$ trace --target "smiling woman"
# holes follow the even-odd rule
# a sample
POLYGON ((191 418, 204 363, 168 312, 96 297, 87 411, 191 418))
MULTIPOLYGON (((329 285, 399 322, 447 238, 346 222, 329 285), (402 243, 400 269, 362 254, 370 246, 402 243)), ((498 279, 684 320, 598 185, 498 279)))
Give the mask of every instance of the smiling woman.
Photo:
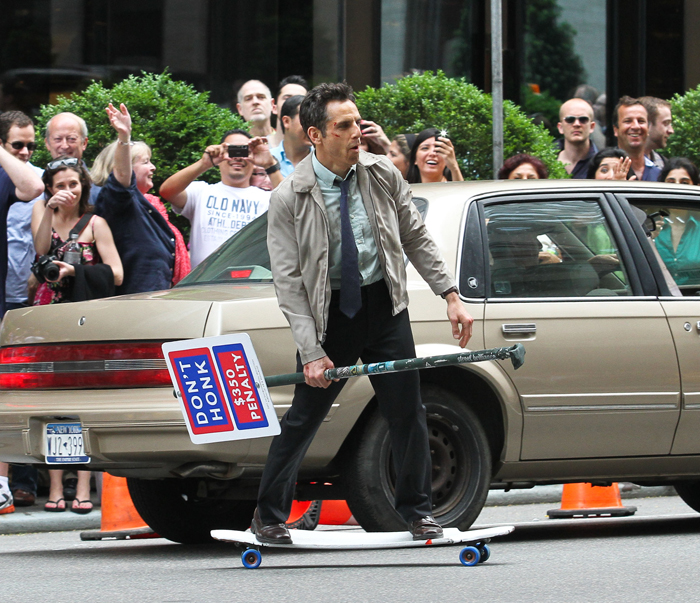
POLYGON ((410 155, 407 179, 409 183, 459 181, 464 181, 457 161, 453 144, 446 135, 446 131, 440 131, 434 128, 430 128, 423 131, 417 136, 410 155))

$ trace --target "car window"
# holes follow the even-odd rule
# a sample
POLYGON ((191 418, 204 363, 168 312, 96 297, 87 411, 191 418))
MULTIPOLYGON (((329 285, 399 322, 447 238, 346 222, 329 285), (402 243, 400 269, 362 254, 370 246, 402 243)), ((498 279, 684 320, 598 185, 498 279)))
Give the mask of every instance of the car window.
POLYGON ((578 200, 574 201, 556 201, 501 203, 484 206, 484 215, 489 254, 490 294, 495 298, 610 296, 631 295, 631 289, 624 265, 602 209, 597 201, 578 200))
POLYGON ((272 282, 272 274, 270 268, 270 261, 267 245, 267 212, 250 223, 229 239, 195 268, 192 272, 179 282, 177 287, 198 284, 230 283, 239 282, 272 282))
POLYGON ((644 210, 648 216, 647 225, 659 256, 666 266, 670 274, 684 295, 693 295, 700 291, 700 211, 682 203, 671 201, 667 204, 639 204, 640 208, 644 210))

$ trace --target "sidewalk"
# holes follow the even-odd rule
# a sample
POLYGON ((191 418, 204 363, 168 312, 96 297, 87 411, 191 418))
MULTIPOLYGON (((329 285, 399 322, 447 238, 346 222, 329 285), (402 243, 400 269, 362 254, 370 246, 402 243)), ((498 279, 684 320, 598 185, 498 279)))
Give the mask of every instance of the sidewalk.
MULTIPOLYGON (((39 498, 36 504, 30 507, 18 507, 14 513, 0 516, 0 535, 41 532, 84 530, 100 530, 101 510, 97 504, 90 514, 80 515, 67 510, 62 513, 52 513, 44 511, 45 498, 39 498)), ((561 484, 551 486, 538 486, 528 489, 506 491, 500 490, 490 490, 485 506, 501 506, 546 503, 557 505, 561 502, 562 488, 561 484)), ((652 487, 640 488, 636 486, 627 491, 623 484, 621 495, 622 499, 634 499, 663 496, 677 496, 673 487, 652 487)), ((93 491, 93 503, 96 497, 93 491)))

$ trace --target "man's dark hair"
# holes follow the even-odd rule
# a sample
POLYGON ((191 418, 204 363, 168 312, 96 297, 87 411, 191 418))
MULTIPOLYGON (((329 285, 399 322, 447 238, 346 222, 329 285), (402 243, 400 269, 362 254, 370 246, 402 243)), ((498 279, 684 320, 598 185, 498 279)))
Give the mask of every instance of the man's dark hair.
POLYGON ((611 147, 609 147, 598 152, 592 159, 589 164, 587 175, 587 179, 595 179, 595 175, 603 160, 607 158, 613 158, 624 159, 628 156, 622 149, 611 147))
POLYGON ((675 157, 667 160, 665 165, 658 178, 658 182, 664 182, 670 172, 676 169, 684 169, 687 173, 694 185, 698 185, 700 181, 700 176, 698 169, 692 161, 684 157, 675 157))
POLYGON ((670 102, 656 97, 649 96, 645 96, 638 99, 641 104, 646 108, 648 115, 648 120, 650 124, 655 124, 661 107, 667 107, 670 111, 671 107, 670 102))
POLYGON ((299 108, 305 97, 304 95, 295 95, 288 98, 283 105, 279 116, 282 132, 284 135, 285 129, 283 117, 287 116, 293 119, 299 112, 299 108))
POLYGON ((242 129, 231 129, 224 133, 220 141, 220 144, 224 143, 227 137, 234 134, 238 134, 243 135, 250 139, 252 138, 250 134, 246 131, 242 129))
POLYGON ((644 108, 644 104, 638 99, 625 95, 620 98, 614 110, 613 115, 613 125, 617 128, 619 125, 619 109, 623 106, 629 107, 636 105, 640 105, 644 108))
POLYGON ((8 142, 9 130, 14 126, 21 128, 34 124, 29 116, 20 111, 8 111, 0 114, 0 140, 4 143, 8 142))
POLYGON ((349 100, 354 103, 355 99, 352 88, 346 81, 341 83, 323 83, 317 86, 308 92, 301 104, 299 113, 300 117, 300 122, 305 133, 308 133, 309 127, 315 127, 325 136, 328 117, 326 108, 328 103, 334 101, 344 102, 349 100))
POLYGON ((289 84, 294 84, 302 86, 305 90, 309 91, 309 86, 306 80, 302 76, 298 75, 290 75, 280 80, 277 92, 277 98, 283 87, 289 84))

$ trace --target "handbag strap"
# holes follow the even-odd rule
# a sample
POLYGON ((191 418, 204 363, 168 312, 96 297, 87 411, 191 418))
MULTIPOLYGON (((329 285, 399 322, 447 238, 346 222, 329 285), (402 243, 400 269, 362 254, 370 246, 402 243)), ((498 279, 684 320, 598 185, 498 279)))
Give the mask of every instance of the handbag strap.
POLYGON ((87 226, 94 214, 88 212, 83 214, 80 219, 74 227, 70 231, 69 236, 69 240, 71 235, 76 234, 80 235, 87 226))

